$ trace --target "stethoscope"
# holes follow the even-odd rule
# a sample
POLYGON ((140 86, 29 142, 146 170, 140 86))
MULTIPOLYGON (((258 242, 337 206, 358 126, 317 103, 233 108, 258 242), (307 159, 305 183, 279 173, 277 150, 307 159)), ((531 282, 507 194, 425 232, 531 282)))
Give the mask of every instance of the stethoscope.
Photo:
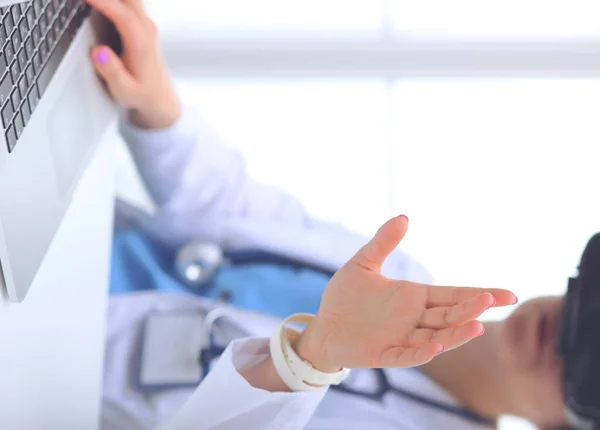
POLYGON ((207 284, 214 276, 219 268, 223 266, 226 262, 225 256, 223 250, 218 246, 214 244, 202 242, 193 242, 182 247, 176 255, 174 264, 175 274, 180 281, 193 288, 197 288, 207 284))
MULTIPOLYGON (((363 398, 375 402, 382 402, 386 395, 393 394, 421 405, 462 419, 474 424, 492 426, 496 426, 496 420, 481 416, 465 408, 460 408, 429 399, 419 395, 392 385, 383 369, 370 369, 376 374, 377 388, 371 392, 360 391, 351 387, 347 382, 337 386, 330 386, 331 390, 342 393, 363 398)), ((216 343, 213 329, 217 321, 222 318, 227 318, 231 312, 226 308, 217 308, 208 313, 202 325, 202 341, 199 355, 199 359, 204 377, 210 370, 211 363, 222 355, 226 349, 216 343)))
POLYGON ((233 265, 260 264, 270 264, 308 270, 323 274, 329 277, 333 277, 334 271, 309 263, 261 250, 241 250, 225 251, 217 245, 205 242, 193 242, 181 248, 176 254, 174 267, 177 278, 192 289, 198 290, 207 287, 220 268, 233 265))

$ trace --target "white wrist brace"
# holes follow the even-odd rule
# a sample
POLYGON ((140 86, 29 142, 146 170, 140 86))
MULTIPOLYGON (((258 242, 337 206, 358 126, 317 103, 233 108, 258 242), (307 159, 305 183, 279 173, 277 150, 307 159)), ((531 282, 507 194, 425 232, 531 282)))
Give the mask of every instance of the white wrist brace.
POLYGON ((294 392, 318 391, 329 385, 339 385, 348 375, 350 371, 348 368, 335 373, 328 373, 322 372, 314 368, 311 363, 300 358, 292 346, 300 335, 297 331, 287 328, 287 324, 295 322, 298 323, 307 324, 314 319, 314 315, 304 314, 296 314, 286 319, 277 329, 271 339, 270 344, 270 353, 275 367, 279 375, 285 384, 294 392))

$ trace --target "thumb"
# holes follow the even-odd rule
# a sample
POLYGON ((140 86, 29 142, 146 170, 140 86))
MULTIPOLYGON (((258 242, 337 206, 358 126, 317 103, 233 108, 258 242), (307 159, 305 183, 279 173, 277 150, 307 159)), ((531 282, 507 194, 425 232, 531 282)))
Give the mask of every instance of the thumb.
POLYGON ((96 70, 100 77, 105 80, 111 95, 117 102, 127 108, 133 107, 135 92, 137 85, 133 77, 128 71, 120 58, 115 54, 113 50, 106 46, 100 46, 92 50, 92 59, 96 70))
POLYGON ((355 263, 359 264, 369 270, 379 272, 386 259, 399 244, 404 237, 408 229, 408 217, 402 215, 389 221, 382 226, 375 235, 372 240, 359 251, 354 258, 355 263))

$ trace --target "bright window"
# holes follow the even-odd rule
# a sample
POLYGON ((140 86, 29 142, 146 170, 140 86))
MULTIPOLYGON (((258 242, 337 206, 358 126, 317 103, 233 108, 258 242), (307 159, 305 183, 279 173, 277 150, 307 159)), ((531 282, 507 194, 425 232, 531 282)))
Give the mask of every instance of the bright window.
POLYGON ((455 0, 451 1, 441 0, 391 0, 394 4, 394 23, 401 34, 416 36, 457 36, 475 38, 501 37, 520 38, 534 38, 587 37, 600 35, 600 29, 597 18, 600 12, 600 4, 595 0, 455 0))
MULTIPOLYGON (((596 115, 600 108, 600 80, 410 80, 389 85, 382 81, 297 80, 275 81, 232 81, 184 80, 179 86, 187 101, 224 141, 244 153, 250 174, 260 181, 286 190, 299 198, 313 216, 340 222, 370 236, 384 219, 404 212, 411 217, 411 229, 403 247, 428 266, 438 283, 512 288, 524 299, 540 295, 562 294, 587 239, 600 229, 600 205, 595 197, 600 174, 596 166, 600 136, 596 115)), ((505 317, 507 309, 490 314, 491 318, 505 317)))
MULTIPOLYGON (((405 246, 428 266, 440 283, 514 288, 523 300, 540 295, 564 294, 568 275, 573 274, 584 246, 593 233, 600 231, 600 203, 596 197, 600 176, 597 166, 600 137, 597 116, 600 111, 600 80, 523 80, 416 80, 399 82, 394 91, 394 148, 397 167, 392 173, 397 211, 410 213, 415 220, 405 246)), ((506 316, 506 310, 491 315, 506 316)))
POLYGON ((181 93, 225 143, 238 149, 244 154, 249 173, 261 182, 279 187, 298 197, 312 214, 321 218, 342 223, 369 236, 390 213, 390 193, 388 143, 388 89, 383 83, 375 81, 292 81, 267 82, 243 81, 229 82, 205 81, 180 81, 181 93))
POLYGON ((270 33, 301 33, 308 34, 316 32, 373 32, 379 29, 382 19, 381 1, 372 0, 280 0, 150 0, 149 5, 152 15, 160 25, 170 32, 178 32, 215 33, 231 37, 237 34, 242 34, 246 37, 251 36, 264 36, 270 33))

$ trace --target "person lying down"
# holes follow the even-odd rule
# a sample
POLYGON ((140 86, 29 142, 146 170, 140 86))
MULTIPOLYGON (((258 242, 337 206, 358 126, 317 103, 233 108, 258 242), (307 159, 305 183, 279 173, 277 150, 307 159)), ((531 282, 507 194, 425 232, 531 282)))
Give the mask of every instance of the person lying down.
POLYGON ((517 299, 511 291, 470 288, 433 287, 430 274, 409 256, 396 249, 408 229, 408 218, 401 216, 386 222, 370 241, 345 229, 311 218, 292 196, 253 181, 246 175, 241 157, 222 146, 178 100, 160 52, 156 28, 148 17, 140 0, 87 0, 91 5, 113 22, 122 36, 123 52, 120 58, 106 46, 95 47, 90 54, 97 72, 125 113, 120 127, 145 182, 159 208, 155 216, 130 214, 115 239, 102 412, 102 429, 380 429, 409 430, 438 429, 461 430, 492 429, 503 414, 520 416, 545 429, 567 426, 561 390, 561 362, 554 354, 561 298, 542 298, 524 304, 503 322, 483 324, 477 320, 489 307, 516 305, 517 299), (178 248, 192 242, 217 244, 231 260, 201 286, 189 284, 172 270, 178 248), (282 320, 298 313, 289 323, 282 327, 282 320))

